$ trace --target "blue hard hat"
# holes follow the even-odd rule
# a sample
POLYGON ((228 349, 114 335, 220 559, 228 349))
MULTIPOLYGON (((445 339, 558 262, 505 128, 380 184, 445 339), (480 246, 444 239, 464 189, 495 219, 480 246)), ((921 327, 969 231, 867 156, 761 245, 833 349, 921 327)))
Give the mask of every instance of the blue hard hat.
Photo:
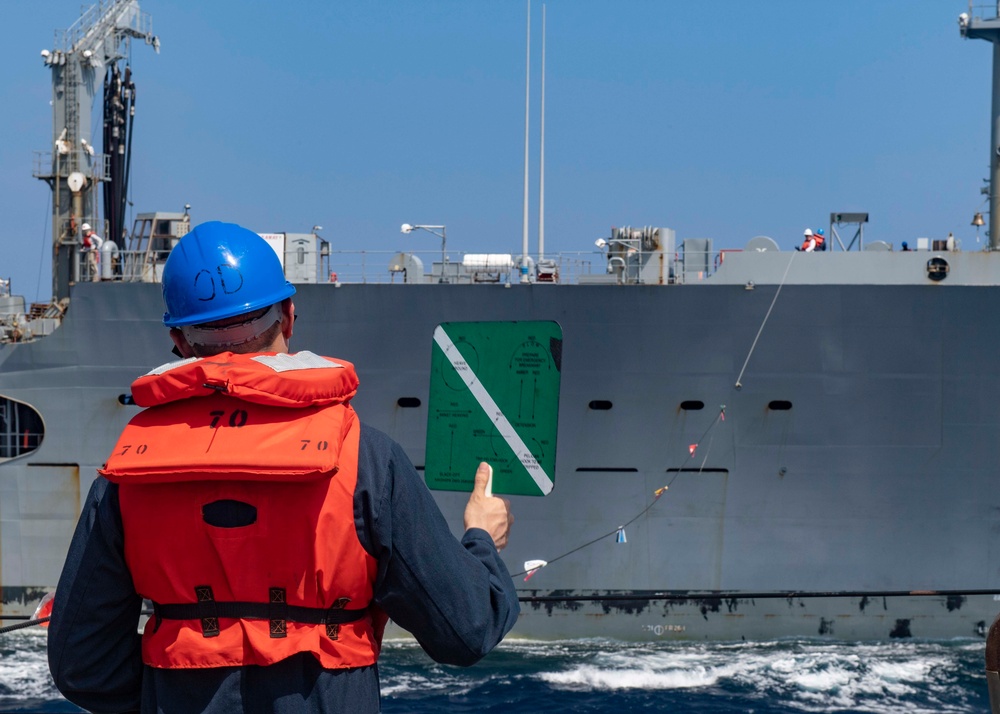
POLYGON ((823 229, 817 229, 816 232, 816 234, 820 236, 824 236, 825 234, 823 229))
POLYGON ((267 307, 293 295, 297 290, 285 278, 278 256, 273 248, 257 234, 238 225, 214 221, 198 225, 182 238, 169 255, 163 270, 162 289, 165 308, 163 323, 169 327, 201 324, 251 312, 267 307))

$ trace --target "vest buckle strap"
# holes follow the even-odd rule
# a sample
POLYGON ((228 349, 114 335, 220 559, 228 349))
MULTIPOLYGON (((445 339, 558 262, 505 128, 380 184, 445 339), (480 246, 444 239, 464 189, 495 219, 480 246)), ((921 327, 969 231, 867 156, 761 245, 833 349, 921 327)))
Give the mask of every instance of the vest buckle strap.
POLYGON ((350 598, 345 597, 341 597, 334 602, 328 610, 325 620, 326 634, 332 640, 338 640, 339 634, 340 624, 336 621, 337 617, 335 611, 343 610, 350 601, 350 598))
POLYGON ((202 586, 195 586, 195 595, 198 606, 199 614, 203 636, 207 638, 220 635, 218 614, 212 588, 208 585, 202 586))
MULTIPOLYGON (((268 601, 251 602, 239 601, 216 601, 210 589, 206 585, 205 592, 195 591, 203 599, 193 603, 153 603, 155 617, 161 620, 212 620, 204 636, 217 636, 220 620, 260 620, 277 621, 279 628, 287 628, 287 622, 326 626, 329 637, 335 640, 340 625, 370 617, 368 606, 357 609, 345 609, 350 598, 342 597, 326 608, 291 605, 287 603, 286 591, 280 588, 269 589, 268 601), (277 590, 272 602, 271 590, 277 590)), ((279 637, 284 635, 274 634, 279 637)))
POLYGON ((154 623, 153 628, 154 635, 159 629, 162 623, 163 619, 162 614, 160 611, 160 605, 154 601, 152 601, 153 615, 153 619, 154 623))
POLYGON ((273 587, 269 589, 268 620, 269 618, 269 633, 271 638, 285 638, 287 635, 287 621, 288 617, 287 608, 286 593, 285 589, 273 587))

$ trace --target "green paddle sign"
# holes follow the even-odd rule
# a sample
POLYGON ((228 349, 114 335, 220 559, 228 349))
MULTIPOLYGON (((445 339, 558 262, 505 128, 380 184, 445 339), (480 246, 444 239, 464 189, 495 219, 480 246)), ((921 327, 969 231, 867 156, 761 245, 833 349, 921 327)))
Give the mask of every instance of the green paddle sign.
POLYGON ((520 322, 444 322, 435 329, 432 355, 425 467, 425 479, 431 489, 471 491, 477 465, 484 460, 493 466, 493 493, 542 496, 551 492, 554 484, 557 424, 563 331, 555 321, 524 321, 520 322))

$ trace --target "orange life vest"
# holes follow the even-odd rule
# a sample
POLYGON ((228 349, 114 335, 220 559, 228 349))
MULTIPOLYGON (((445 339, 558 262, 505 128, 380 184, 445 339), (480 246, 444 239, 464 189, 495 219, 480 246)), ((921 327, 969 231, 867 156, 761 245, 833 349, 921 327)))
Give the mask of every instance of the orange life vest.
POLYGON ((168 364, 135 381, 132 388, 136 404, 151 407, 132 418, 100 473, 118 484, 127 563, 138 593, 154 602, 154 614, 143 631, 143 662, 156 668, 191 668, 271 664, 300 652, 310 652, 328 669, 369 666, 377 660, 385 617, 370 604, 377 563, 358 541, 353 508, 357 472, 360 425, 349 403, 358 383, 352 364, 301 352, 294 355, 241 355, 229 353, 168 364))

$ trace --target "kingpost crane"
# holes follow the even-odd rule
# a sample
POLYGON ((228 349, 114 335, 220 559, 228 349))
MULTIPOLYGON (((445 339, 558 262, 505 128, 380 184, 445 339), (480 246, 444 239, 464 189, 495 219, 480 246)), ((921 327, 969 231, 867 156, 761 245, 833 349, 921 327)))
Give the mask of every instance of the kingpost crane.
MULTIPOLYGON (((111 68, 117 77, 117 64, 129 56, 131 38, 139 38, 159 52, 159 39, 151 33, 151 19, 140 11, 138 0, 102 0, 82 13, 81 17, 67 30, 56 33, 54 49, 41 52, 44 64, 52 70, 53 102, 53 150, 35 152, 35 176, 47 182, 52 190, 53 222, 53 294, 56 301, 69 296, 69 285, 79 277, 80 226, 86 221, 99 230, 96 189, 100 183, 111 180, 112 158, 96 150, 92 143, 91 121, 95 96, 105 81, 105 73, 111 68)), ((118 242, 122 237, 104 235, 118 242)))

